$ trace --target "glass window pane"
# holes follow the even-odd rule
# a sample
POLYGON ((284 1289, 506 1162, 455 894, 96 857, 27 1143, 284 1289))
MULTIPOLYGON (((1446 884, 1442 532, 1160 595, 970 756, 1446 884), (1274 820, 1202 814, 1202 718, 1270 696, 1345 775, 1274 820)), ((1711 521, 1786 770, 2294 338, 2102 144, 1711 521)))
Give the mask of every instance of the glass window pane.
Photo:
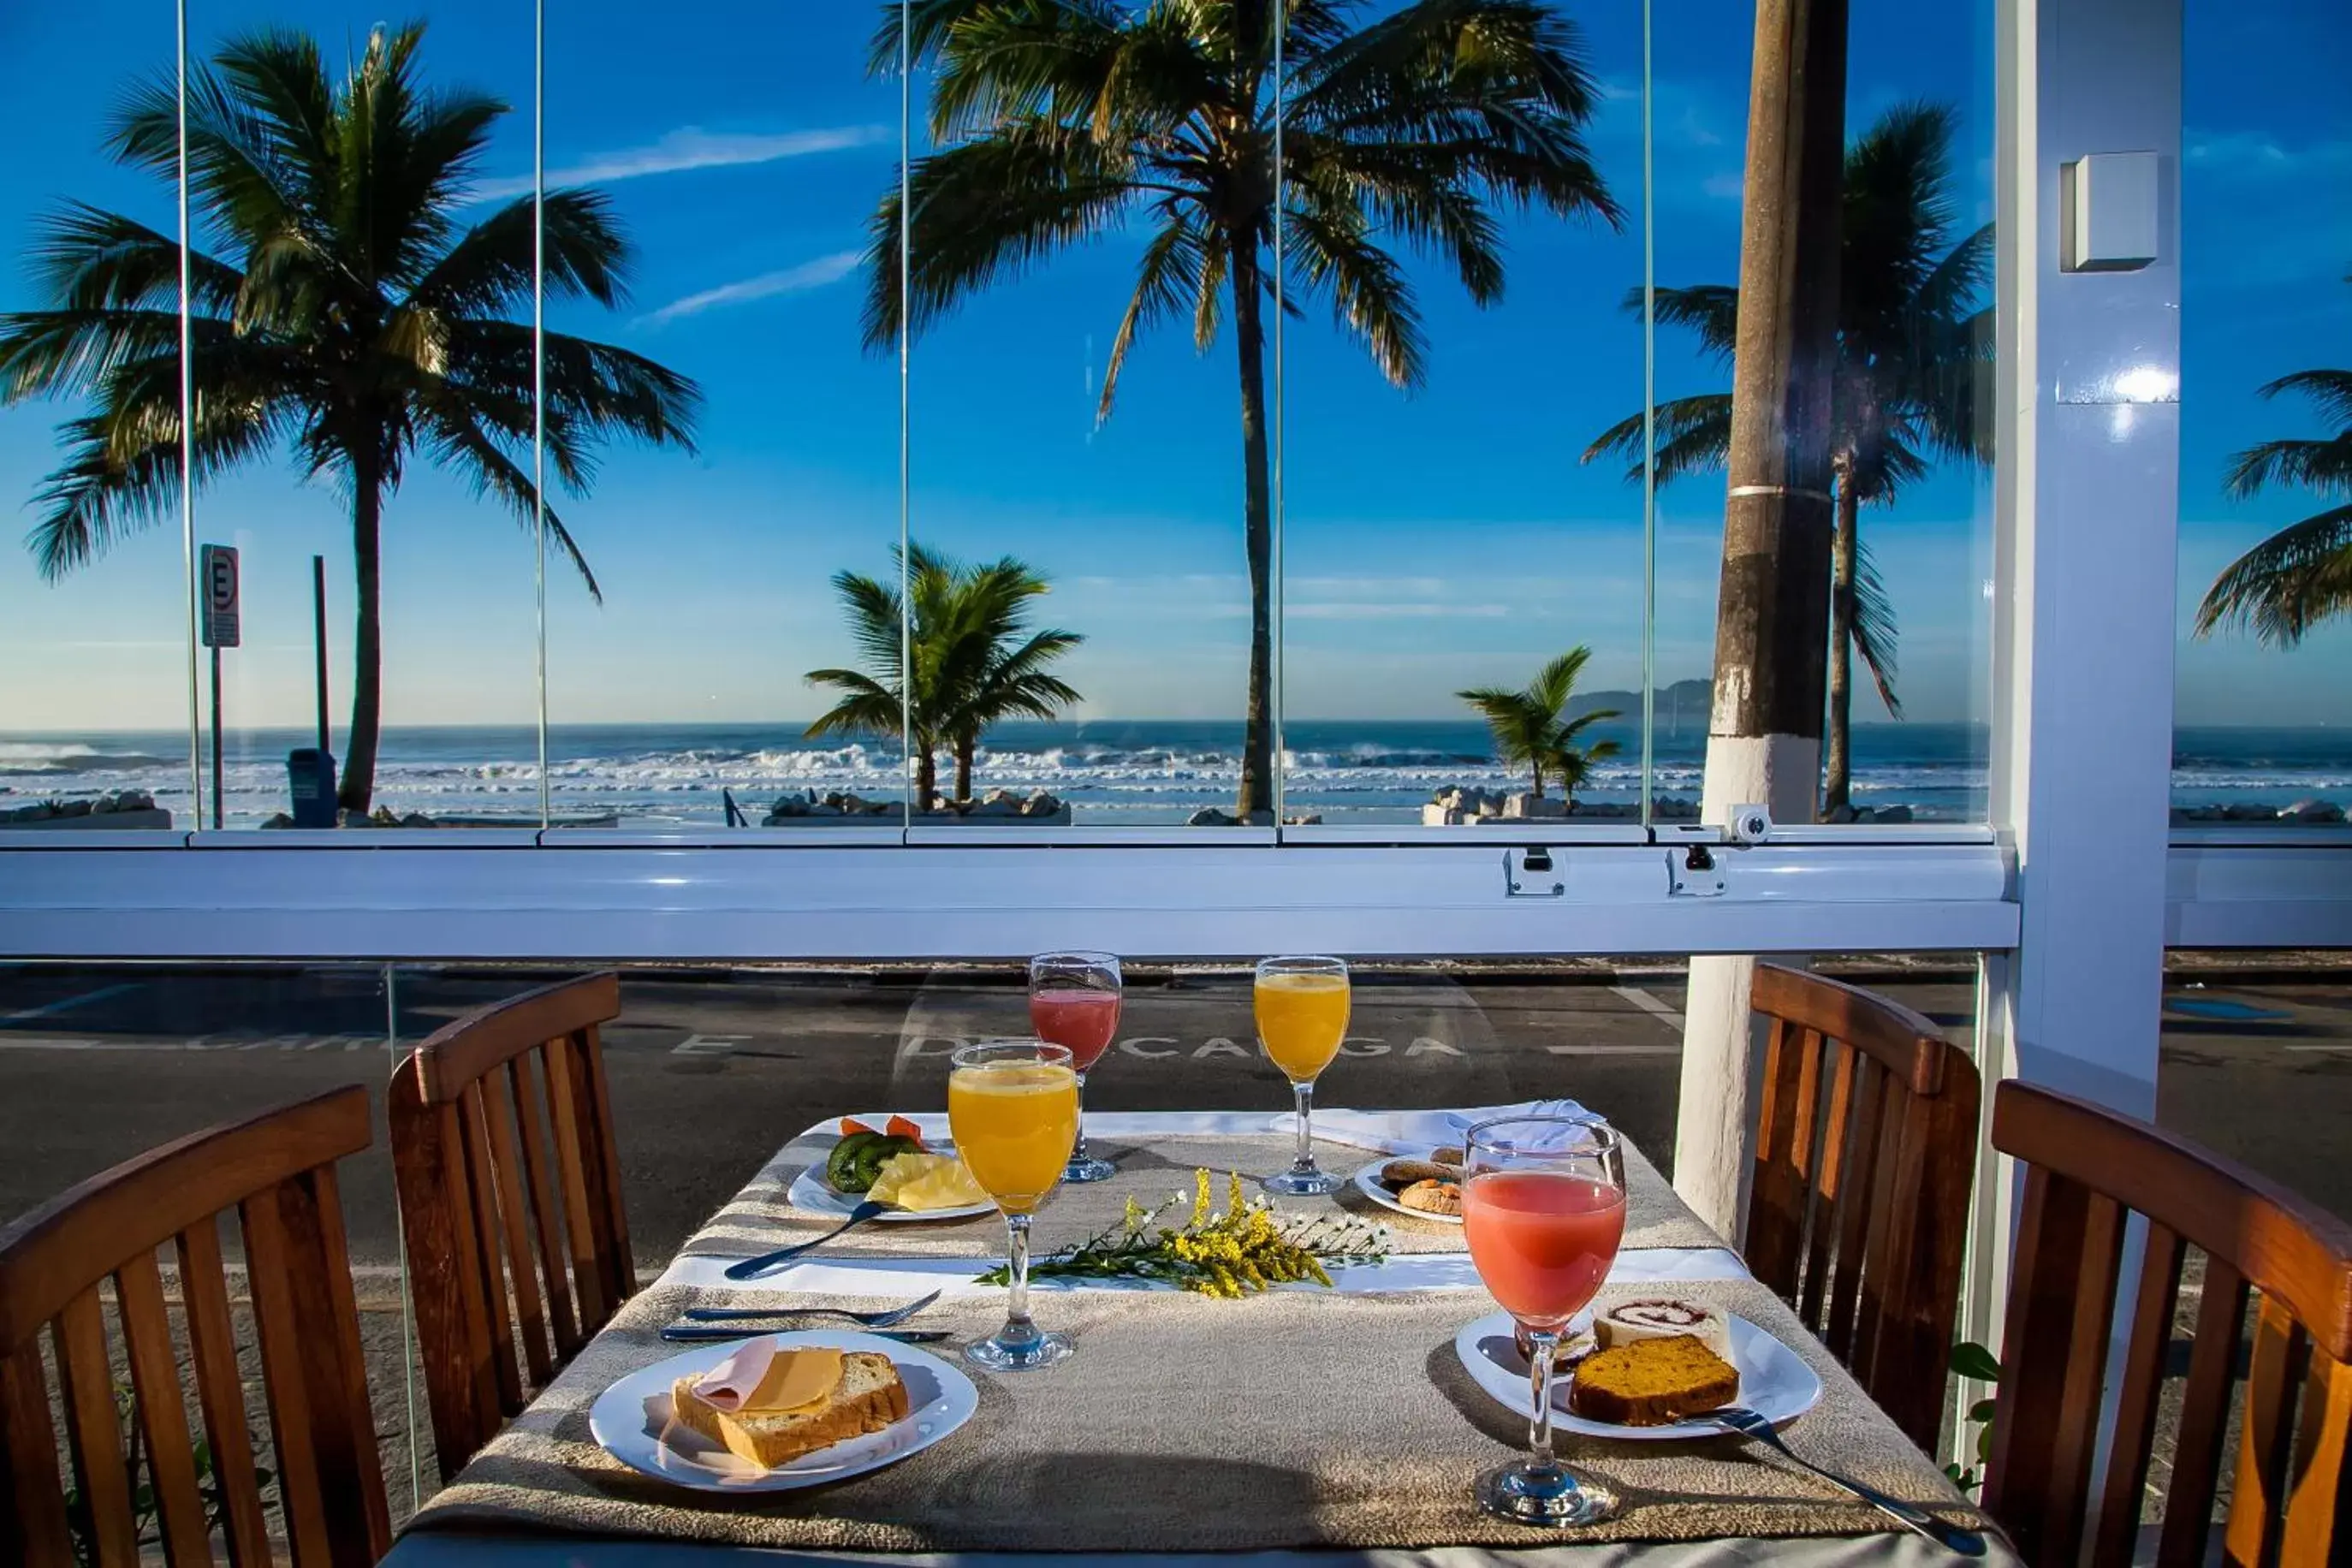
MULTIPOLYGON (((896 83, 867 75, 866 43, 882 6, 779 7, 746 0, 694 0, 674 26, 648 29, 578 7, 551 11, 547 46, 549 188, 569 205, 595 206, 625 242, 627 297, 610 306, 561 281, 556 251, 550 253, 550 406, 566 422, 550 448, 551 500, 596 580, 601 601, 551 535, 547 576, 552 813, 557 823, 724 826, 730 795, 751 823, 837 830, 845 794, 895 812, 900 793, 898 703, 887 696, 862 705, 851 728, 810 738, 804 731, 839 692, 810 683, 807 671, 861 663, 832 574, 860 573, 895 599, 899 422, 897 353, 862 345, 869 220, 895 177, 898 140, 896 83), (600 430, 562 412, 589 390, 566 380, 590 356, 580 342, 609 344, 627 356, 626 386, 657 395, 642 412, 624 399, 600 430), (583 472, 565 475, 564 447, 582 449, 583 472)), ((881 607, 879 636, 895 638, 896 608, 881 607)))
MULTIPOLYGON (((242 329, 209 328, 199 338, 194 374, 200 400, 239 432, 197 496, 197 541, 239 551, 243 641, 222 656, 227 826, 293 826, 299 792, 290 753, 318 747, 320 716, 313 556, 323 562, 328 740, 345 815, 378 824, 537 827, 537 682, 531 534, 510 492, 530 464, 530 244, 528 220, 496 216, 529 183, 531 163, 533 11, 526 0, 499 0, 386 22, 380 9, 325 0, 189 0, 193 137, 214 135, 202 84, 211 79, 261 124, 297 110, 236 81, 236 61, 259 59, 324 94, 341 123, 376 116, 374 145, 408 147, 397 167, 360 171, 325 145, 284 154, 268 215, 236 207, 201 158, 191 194, 196 246, 241 289, 242 329), (288 221, 339 259, 265 260, 288 221)), ((216 137, 239 160, 257 151, 257 132, 230 127, 216 137)), ((227 304, 203 302, 225 322, 227 304)))
MULTIPOLYGON (((1832 489, 1853 551, 1832 573, 1853 616, 1852 633, 1832 636, 1821 809, 1830 820, 1983 820, 1992 559, 1990 442, 1993 4, 1928 8, 1864 0, 1851 11, 1832 489)), ((1703 5, 1658 0, 1655 79, 1659 204, 1657 346, 1661 421, 1656 656, 1660 687, 1708 675, 1716 642, 1724 501, 1721 405, 1686 400, 1727 394, 1733 368, 1720 343, 1726 289, 1737 283, 1752 29, 1703 5)), ((1669 740, 1662 710, 1657 751, 1667 780, 1704 757, 1707 687, 1697 685, 1681 733, 1669 740)))
POLYGON ((0 142, 16 152, 0 169, 0 514, 14 521, 0 558, 0 828, 64 823, 78 826, 192 826, 188 604, 180 486, 180 381, 173 75, 176 13, 168 0, 111 0, 108 4, 7 8, 0 17, 0 142), (113 138, 127 111, 162 136, 135 156, 117 153, 113 138), (120 307, 78 322, 68 314, 77 288, 107 287, 120 307), (106 461, 90 418, 122 431, 117 463, 106 461), (120 352, 124 368, 109 378, 105 355, 120 352))
POLYGON ((1542 62, 1496 82, 1458 63, 1463 10, 1381 1, 1297 42, 1286 168, 1287 270, 1299 312, 1287 335, 1283 654, 1286 806, 1334 825, 1458 825, 1526 815, 1638 816, 1645 624, 1642 508, 1643 31, 1639 8, 1497 8, 1486 19, 1542 62), (1415 64, 1368 72, 1349 43, 1370 28, 1418 27, 1433 47, 1398 56, 1415 64), (1444 114, 1366 114, 1364 93, 1445 105, 1444 114))
POLYGON ((2198 0, 2188 6, 2183 90, 2179 596, 2173 796, 2175 824, 2333 825, 2352 806, 2351 629, 2334 585, 2352 554, 2352 108, 2340 86, 2352 65, 2352 24, 2326 0, 2259 0, 2241 5, 2198 0))

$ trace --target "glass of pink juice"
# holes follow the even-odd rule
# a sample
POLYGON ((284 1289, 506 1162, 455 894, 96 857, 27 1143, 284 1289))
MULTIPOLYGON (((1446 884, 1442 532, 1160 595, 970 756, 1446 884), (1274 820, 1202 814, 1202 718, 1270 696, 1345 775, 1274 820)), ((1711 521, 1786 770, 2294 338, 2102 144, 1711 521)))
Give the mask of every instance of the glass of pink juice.
POLYGON ((1555 1351, 1561 1330, 1596 1295, 1616 1257, 1623 1234, 1626 1208, 1622 1148, 1613 1129, 1591 1119, 1532 1116, 1504 1119, 1474 1126, 1465 1137, 1463 1216, 1466 1243, 1483 1284, 1531 1339, 1529 1458, 1491 1470, 1476 1482, 1477 1500, 1486 1511, 1524 1523, 1545 1526, 1594 1522, 1612 1517, 1621 1506, 1614 1491, 1558 1462, 1552 1451, 1551 1425, 1555 1351))
MULTIPOLYGON (((1116 1035, 1123 1004, 1123 979, 1118 957, 1106 952, 1063 952, 1037 955, 1029 963, 1029 1002, 1032 1027, 1039 1039, 1068 1050, 1082 1097, 1087 1071, 1103 1057, 1116 1035)), ((1115 1173, 1112 1163, 1088 1154, 1081 1110, 1078 1137, 1062 1180, 1072 1184, 1105 1181, 1115 1173)))

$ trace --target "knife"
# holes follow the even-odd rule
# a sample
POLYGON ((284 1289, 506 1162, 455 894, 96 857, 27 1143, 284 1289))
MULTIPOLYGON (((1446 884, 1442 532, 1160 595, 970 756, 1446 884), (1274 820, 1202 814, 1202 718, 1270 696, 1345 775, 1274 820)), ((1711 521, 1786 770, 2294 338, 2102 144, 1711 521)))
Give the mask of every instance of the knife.
MULTIPOLYGON (((750 1331, 740 1328, 690 1324, 671 1324, 661 1330, 659 1337, 666 1342, 688 1343, 730 1342, 759 1337, 763 1333, 786 1331, 750 1331)), ((888 1331, 872 1332, 871 1336, 903 1343, 917 1344, 939 1342, 952 1337, 947 1331, 888 1331)))

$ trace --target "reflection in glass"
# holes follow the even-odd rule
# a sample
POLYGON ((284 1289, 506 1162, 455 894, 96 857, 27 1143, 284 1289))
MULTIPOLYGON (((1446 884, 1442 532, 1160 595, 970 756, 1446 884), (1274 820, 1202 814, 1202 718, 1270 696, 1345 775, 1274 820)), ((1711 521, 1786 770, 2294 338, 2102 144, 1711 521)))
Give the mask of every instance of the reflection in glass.
POLYGON ((2346 148, 2352 147, 2352 110, 2339 86, 2352 56, 2341 7, 2313 0, 2251 0, 2247 5, 2188 6, 2180 191, 2181 383, 2195 394, 2180 398, 2179 642, 2177 649, 2173 796, 2175 824, 2336 826, 2352 807, 2352 700, 2344 675, 2352 654, 2352 626, 2344 618, 2352 568, 2352 240, 2344 228, 2346 148))

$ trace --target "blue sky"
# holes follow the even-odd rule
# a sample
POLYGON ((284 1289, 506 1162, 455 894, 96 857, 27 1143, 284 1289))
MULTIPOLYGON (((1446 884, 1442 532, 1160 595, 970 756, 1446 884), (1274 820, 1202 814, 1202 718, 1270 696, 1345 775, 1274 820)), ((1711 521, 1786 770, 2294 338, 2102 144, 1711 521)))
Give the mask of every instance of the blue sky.
MULTIPOLYGON (((898 532, 898 375, 858 343, 865 226, 898 158, 898 85, 863 74, 874 5, 692 0, 654 26, 620 0, 556 0, 548 16, 546 134, 551 181, 605 187, 640 248, 632 303, 620 312, 560 305, 550 325, 627 344, 698 379, 709 398, 700 456, 613 450, 590 499, 563 504, 607 591, 600 608, 556 565, 549 581, 550 708, 553 721, 802 719, 821 706, 800 675, 848 657, 826 578, 840 566, 881 573, 898 532)), ((1640 278, 1639 230, 1514 217, 1506 301, 1476 310, 1437 268, 1412 262, 1433 350, 1427 387, 1401 396, 1316 307, 1287 333, 1284 402, 1287 709, 1297 717, 1453 717, 1459 686, 1519 679, 1562 646, 1593 644, 1592 685, 1635 685, 1643 641, 1641 494, 1614 468, 1578 464, 1587 441, 1640 404, 1640 331, 1617 301, 1640 278)), ((1134 243, 1113 237, 982 296, 916 344, 909 388, 915 536, 960 554, 1017 552, 1056 580, 1045 614, 1090 639, 1066 667, 1099 716, 1239 718, 1246 632, 1238 424, 1230 336, 1200 357, 1181 334, 1147 339, 1128 365, 1115 417, 1097 427, 1094 396, 1134 266, 1134 243)), ((2185 209, 2183 610, 2236 551, 2315 506, 2290 495, 2229 503, 2218 478, 2230 450, 2316 425, 2252 393, 2284 370, 2352 360, 2352 110, 2342 99, 2352 40, 2322 0, 2191 1, 2185 209), (2251 244, 2244 214, 2273 215, 2251 244)), ((505 515, 420 467, 386 513, 387 710, 392 722, 526 722, 537 701, 530 542, 505 515)), ((0 542, 0 659, 46 675, 0 687, 0 730, 171 727, 186 713, 177 525, 145 533, 64 584, 43 584, 13 539, 0 542)), ((15 250, 37 213, 72 195, 170 226, 170 193, 103 160, 99 126, 123 78, 169 61, 173 15, 165 0, 86 0, 0 13, 0 246, 15 250)), ((248 646, 228 656, 231 723, 299 722, 309 711, 309 554, 328 555, 339 694, 349 635, 347 521, 340 497, 275 461, 199 494, 198 536, 244 547, 248 646)), ((1734 279, 1749 14, 1730 0, 1659 0, 1655 79, 1658 279, 1668 284, 1734 279)), ((1982 716, 1990 497, 1982 476, 1950 470, 1864 521, 1900 618, 1904 695, 1920 720, 1982 716)), ((1952 101, 1966 117, 1955 189, 1963 226, 1990 217, 1990 7, 1856 0, 1849 121, 1915 97, 1952 101)), ((2179 708, 2185 721, 2352 721, 2342 630, 2284 656, 2236 638, 2182 647, 2179 708)), ((430 69, 515 103, 483 169, 485 202, 529 186, 532 12, 525 0, 479 0, 431 12, 430 69)), ((1661 680, 1707 673, 1722 485, 1694 478, 1661 497, 1654 641, 1661 680)), ((1639 216, 1639 8, 1567 3, 1607 97, 1590 136, 1612 190, 1639 216)), ((193 46, 267 22, 358 46, 382 8, 306 0, 192 0, 193 46)), ((0 414, 0 510, 25 530, 58 410, 37 405, 0 414)), ((1659 338, 1662 395, 1719 388, 1726 378, 1669 328, 1659 338)), ((0 266, 0 309, 31 302, 27 278, 0 266)))

